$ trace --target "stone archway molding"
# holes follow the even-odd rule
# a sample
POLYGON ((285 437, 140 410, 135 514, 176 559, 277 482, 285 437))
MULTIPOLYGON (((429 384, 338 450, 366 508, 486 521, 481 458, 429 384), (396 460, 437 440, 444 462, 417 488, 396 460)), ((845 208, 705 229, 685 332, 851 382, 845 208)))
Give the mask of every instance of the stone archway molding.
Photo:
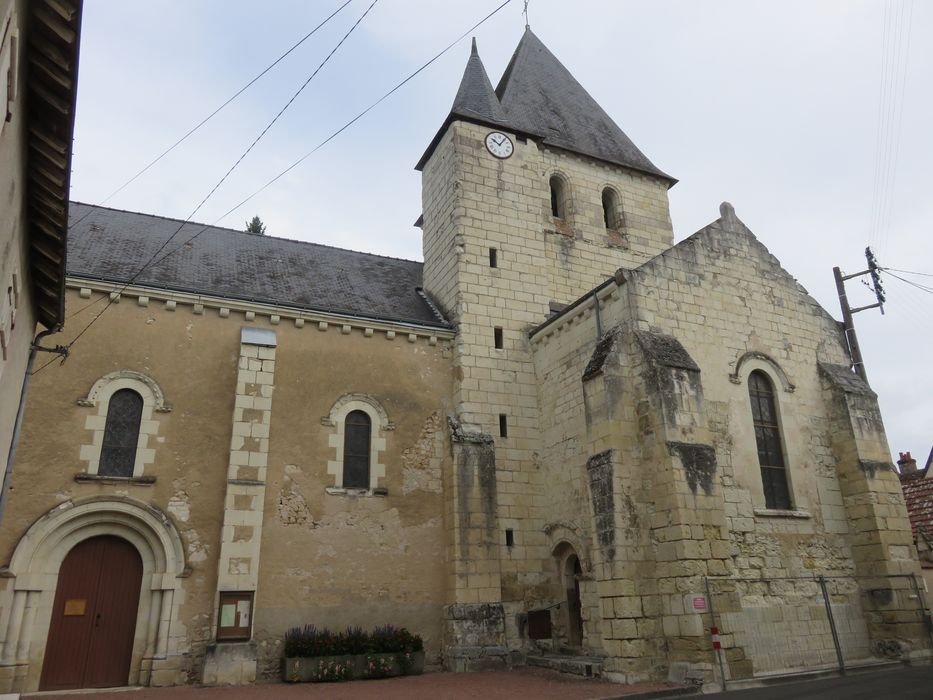
POLYGON ((113 391, 106 392, 107 396, 102 396, 106 389, 112 389, 111 384, 117 382, 117 388, 123 388, 127 386, 135 389, 144 388, 143 395, 148 390, 153 402, 153 409, 157 412, 171 412, 172 406, 165 401, 164 393, 156 381, 147 375, 131 370, 124 369, 109 373, 100 378, 93 384, 86 397, 80 398, 77 402, 79 406, 96 407, 102 398, 108 398, 113 391))
POLYGON ((137 617, 136 632, 129 682, 133 685, 145 680, 142 676, 152 668, 153 660, 167 658, 172 624, 177 620, 181 579, 189 575, 182 538, 171 518, 157 508, 128 497, 100 496, 65 502, 54 508, 35 521, 18 541, 8 566, 0 571, 0 575, 11 580, 3 594, 3 607, 10 610, 0 662, 0 666, 28 666, 21 691, 32 691, 38 688, 60 565, 68 553, 79 542, 101 535, 114 535, 129 541, 139 552, 143 565, 143 580, 137 617))
MULTIPOLYGON (((748 351, 741 355, 736 361, 734 370, 729 376, 730 381, 735 384, 741 384, 743 380, 743 374, 742 369, 744 365, 751 361, 757 361, 768 366, 778 378, 785 392, 789 393, 793 393, 796 387, 789 379, 782 367, 771 357, 765 353, 758 351, 748 351)), ((753 365, 758 363, 752 362, 753 365)))

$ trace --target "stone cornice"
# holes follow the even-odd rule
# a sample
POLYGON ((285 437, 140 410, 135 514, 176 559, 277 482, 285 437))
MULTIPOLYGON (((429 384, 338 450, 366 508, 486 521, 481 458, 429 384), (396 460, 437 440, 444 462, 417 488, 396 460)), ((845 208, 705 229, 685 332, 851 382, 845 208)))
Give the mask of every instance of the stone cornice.
POLYGON ((347 335, 354 329, 361 330, 367 338, 378 332, 390 340, 399 337, 415 343, 419 338, 427 340, 430 345, 436 345, 439 340, 448 341, 454 338, 455 330, 412 323, 368 318, 336 313, 301 309, 158 288, 133 285, 128 286, 96 280, 68 277, 66 281, 66 287, 77 292, 80 297, 88 300, 93 293, 107 294, 117 304, 124 298, 135 299, 139 306, 147 307, 158 303, 165 312, 174 312, 181 306, 187 306, 194 315, 203 315, 209 311, 215 311, 220 318, 230 318, 235 312, 241 322, 253 322, 259 317, 266 317, 271 325, 277 325, 284 321, 291 321, 296 327, 315 326, 321 331, 332 329, 347 335))

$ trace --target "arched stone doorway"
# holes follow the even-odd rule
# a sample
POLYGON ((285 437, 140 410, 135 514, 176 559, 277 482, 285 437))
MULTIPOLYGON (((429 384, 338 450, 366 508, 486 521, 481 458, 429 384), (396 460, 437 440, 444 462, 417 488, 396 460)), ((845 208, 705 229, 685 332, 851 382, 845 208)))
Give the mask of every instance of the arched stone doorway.
POLYGON ((565 541, 556 546, 553 553, 556 562, 560 586, 563 598, 564 621, 565 641, 566 645, 572 649, 579 649, 583 647, 584 639, 580 581, 582 574, 582 569, 579 557, 575 548, 569 543, 565 541))
POLYGON ((567 642, 569 647, 580 648, 583 643, 583 628, 582 609, 580 589, 580 578, 582 571, 578 556, 574 553, 565 559, 563 580, 567 606, 567 642))
POLYGON ((101 535, 82 541, 70 550, 61 564, 52 612, 40 686, 41 691, 125 686, 128 682, 142 579, 142 560, 134 546, 124 539, 109 535, 101 535))
POLYGON ((9 611, 0 666, 17 667, 13 691, 26 692, 38 690, 43 669, 61 568, 68 554, 81 543, 102 536, 110 536, 126 542, 135 549, 142 568, 127 682, 131 685, 147 684, 150 672, 172 653, 173 626, 179 626, 178 611, 182 578, 188 575, 182 540, 171 519, 157 508, 127 497, 107 496, 65 502, 42 516, 26 531, 17 544, 5 574, 10 580, 0 599, 0 607, 9 611))

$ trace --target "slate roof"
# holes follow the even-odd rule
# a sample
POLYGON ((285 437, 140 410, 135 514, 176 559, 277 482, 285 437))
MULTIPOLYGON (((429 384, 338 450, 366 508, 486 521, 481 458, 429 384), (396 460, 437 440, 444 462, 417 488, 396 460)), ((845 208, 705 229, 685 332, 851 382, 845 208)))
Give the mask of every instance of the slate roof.
MULTIPOLYGON (((419 291, 422 284, 422 263, 188 222, 156 259, 173 249, 178 251, 144 270, 133 282, 140 285, 304 309, 448 328, 448 324, 419 291)), ((118 283, 128 283, 183 223, 179 220, 71 202, 67 275, 118 283)))
POLYGON ((475 37, 472 42, 471 55, 467 63, 458 91, 451 109, 451 114, 473 120, 479 120, 485 123, 494 123, 506 126, 509 122, 489 79, 483 64, 478 54, 475 37))
POLYGON ((494 126, 498 125, 518 133, 537 137, 545 144, 644 172, 667 179, 672 186, 676 180, 659 169, 649 160, 530 29, 526 29, 493 95, 488 90, 489 81, 474 44, 462 81, 450 113, 416 167, 421 169, 450 123, 457 117, 494 126))

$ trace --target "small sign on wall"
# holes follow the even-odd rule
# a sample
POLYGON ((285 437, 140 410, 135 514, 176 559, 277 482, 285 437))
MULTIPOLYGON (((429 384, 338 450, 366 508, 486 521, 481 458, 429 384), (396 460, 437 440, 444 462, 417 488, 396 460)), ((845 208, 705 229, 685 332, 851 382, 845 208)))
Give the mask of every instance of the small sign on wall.
POLYGON ((70 599, 65 601, 63 615, 66 616, 83 616, 86 611, 86 599, 70 599))
POLYGON ((706 612, 708 608, 706 596, 702 595, 691 595, 692 603, 692 609, 696 612, 706 612))

